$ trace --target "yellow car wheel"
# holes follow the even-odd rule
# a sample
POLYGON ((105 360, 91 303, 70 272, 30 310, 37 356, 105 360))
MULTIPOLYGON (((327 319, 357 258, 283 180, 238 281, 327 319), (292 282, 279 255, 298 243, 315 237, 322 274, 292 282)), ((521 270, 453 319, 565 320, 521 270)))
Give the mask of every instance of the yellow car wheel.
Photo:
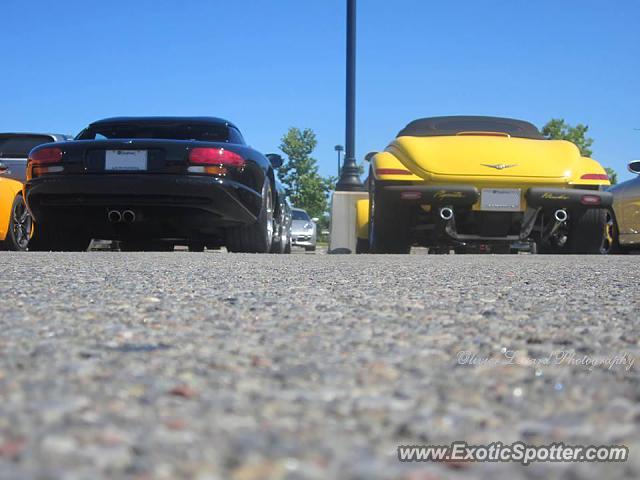
POLYGON ((629 252, 621 246, 619 242, 619 233, 615 216, 613 212, 607 210, 607 222, 605 225, 605 244, 608 248, 608 253, 613 254, 622 254, 629 252))
POLYGON ((609 253, 613 249, 614 239, 615 234, 614 233, 614 223, 612 215, 607 210, 606 217, 606 222, 604 228, 604 235, 603 250, 609 253))
POLYGON ((33 226, 33 222, 31 216, 28 211, 22 195, 18 194, 13 201, 9 223, 9 228, 4 241, 0 243, 0 249, 16 251, 26 251, 32 234, 33 226))

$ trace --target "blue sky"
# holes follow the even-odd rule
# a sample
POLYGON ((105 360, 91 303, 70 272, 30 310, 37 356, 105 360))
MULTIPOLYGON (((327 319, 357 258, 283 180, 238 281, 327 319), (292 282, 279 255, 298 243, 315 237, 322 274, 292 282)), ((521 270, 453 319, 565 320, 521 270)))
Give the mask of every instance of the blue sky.
MULTIPOLYGON (((345 0, 136 0, 84 1, 3 0, 0 9, 2 58, 0 62, 0 131, 50 131, 75 134, 93 120, 114 115, 213 115, 228 118, 238 124, 251 145, 265 152, 277 151, 280 137, 291 126, 313 128, 320 140, 315 154, 323 174, 336 174, 335 144, 344 142, 344 74, 345 0)), ((452 114, 477 114, 522 117, 540 126, 553 117, 562 117, 571 123, 588 123, 594 142, 594 157, 617 170, 623 179, 630 178, 625 163, 640 156, 640 77, 640 3, 635 0, 598 1, 590 0, 462 0, 453 2, 418 0, 360 0, 358 7, 358 102, 357 155, 360 160, 368 151, 382 149, 405 124, 418 117, 452 114)))

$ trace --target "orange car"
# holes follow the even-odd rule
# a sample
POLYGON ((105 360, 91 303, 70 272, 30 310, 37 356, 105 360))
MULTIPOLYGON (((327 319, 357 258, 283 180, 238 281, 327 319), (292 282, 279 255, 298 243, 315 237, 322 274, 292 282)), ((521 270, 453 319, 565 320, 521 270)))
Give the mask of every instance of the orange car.
POLYGON ((0 162, 0 250, 26 251, 33 231, 33 222, 25 204, 22 192, 23 184, 16 180, 5 177, 9 170, 8 166, 0 162))

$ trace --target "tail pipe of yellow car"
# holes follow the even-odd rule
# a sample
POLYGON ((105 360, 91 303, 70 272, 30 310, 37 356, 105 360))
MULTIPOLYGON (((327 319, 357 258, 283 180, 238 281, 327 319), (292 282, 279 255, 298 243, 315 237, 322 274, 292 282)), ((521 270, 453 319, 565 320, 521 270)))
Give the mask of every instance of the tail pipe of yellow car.
POLYGON ((450 207, 441 207, 439 211, 440 218, 445 221, 450 221, 452 220, 454 216, 454 212, 452 208, 450 207))
MULTIPOLYGON (((443 207, 439 209, 439 215, 441 219, 445 221, 449 221, 453 219, 454 215, 454 210, 450 207, 443 207)), ((554 212, 554 217, 555 221, 559 224, 565 223, 568 219, 568 212, 564 209, 559 209, 554 212)))

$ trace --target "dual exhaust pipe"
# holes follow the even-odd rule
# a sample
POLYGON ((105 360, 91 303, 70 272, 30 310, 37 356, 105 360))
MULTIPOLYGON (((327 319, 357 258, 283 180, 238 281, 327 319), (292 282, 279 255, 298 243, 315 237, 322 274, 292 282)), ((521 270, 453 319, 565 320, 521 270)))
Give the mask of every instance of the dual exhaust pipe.
MULTIPOLYGON (((446 221, 452 220, 454 216, 454 212, 452 208, 448 207, 444 207, 439 210, 439 214, 441 218, 446 221)), ((554 212, 554 216, 555 220, 559 223, 565 223, 568 219, 568 214, 566 210, 562 209, 559 209, 554 212)))
POLYGON ((126 210, 121 212, 117 210, 110 210, 107 215, 108 221, 111 223, 125 223, 130 224, 136 222, 136 213, 131 210, 126 210))

